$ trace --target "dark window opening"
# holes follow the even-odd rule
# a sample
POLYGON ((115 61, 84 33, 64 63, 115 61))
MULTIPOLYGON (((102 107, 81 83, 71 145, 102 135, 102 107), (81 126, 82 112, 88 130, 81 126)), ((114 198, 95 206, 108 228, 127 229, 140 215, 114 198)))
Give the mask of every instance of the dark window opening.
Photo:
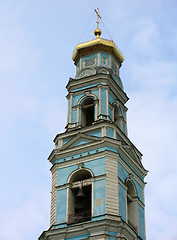
POLYGON ((72 214, 69 216, 69 220, 68 224, 76 223, 91 220, 91 185, 89 185, 87 186, 73 190, 73 193, 75 197, 74 208, 74 214, 72 214))
POLYGON ((94 121, 94 99, 90 98, 89 98, 85 100, 84 100, 82 104, 81 122, 81 123, 83 127, 91 125, 94 121))
POLYGON ((114 121, 116 125, 120 127, 119 116, 119 110, 116 106, 115 108, 114 113, 114 121))
POLYGON ((68 212, 68 224, 70 224, 82 222, 91 220, 91 204, 92 188, 91 184, 88 183, 88 185, 83 184, 84 182, 84 180, 89 179, 91 178, 91 174, 89 171, 82 169, 81 170, 77 172, 74 174, 73 175, 70 180, 70 183, 73 183, 81 181, 80 187, 75 187, 73 186, 69 191, 68 212))
POLYGON ((131 181, 127 181, 127 188, 128 186, 127 195, 127 203, 128 219, 128 223, 132 229, 136 232, 137 232, 137 204, 135 200, 136 196, 136 191, 134 186, 132 182, 131 181))

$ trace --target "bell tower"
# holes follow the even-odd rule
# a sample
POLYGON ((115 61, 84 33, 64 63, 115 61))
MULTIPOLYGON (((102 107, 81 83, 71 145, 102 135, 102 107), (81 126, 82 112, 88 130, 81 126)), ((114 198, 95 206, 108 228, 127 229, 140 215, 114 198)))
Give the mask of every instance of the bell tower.
POLYGON ((100 16, 97 8, 97 26, 95 32, 96 39, 86 42, 77 45, 73 53, 72 58, 76 67, 76 74, 75 78, 70 78, 66 87, 68 92, 67 98, 68 102, 68 109, 66 131, 56 135, 54 140, 55 148, 48 158, 52 165, 51 169, 52 177, 51 206, 51 221, 49 230, 43 232, 38 240, 73 240, 88 239, 93 240, 100 239, 123 240, 146 239, 145 233, 144 204, 144 188, 145 184, 144 179, 147 173, 142 164, 142 155, 139 150, 135 147, 128 137, 127 128, 127 108, 125 105, 129 98, 124 91, 122 82, 119 75, 119 70, 124 60, 124 57, 113 41, 100 38, 101 32, 99 28, 99 20, 100 16))

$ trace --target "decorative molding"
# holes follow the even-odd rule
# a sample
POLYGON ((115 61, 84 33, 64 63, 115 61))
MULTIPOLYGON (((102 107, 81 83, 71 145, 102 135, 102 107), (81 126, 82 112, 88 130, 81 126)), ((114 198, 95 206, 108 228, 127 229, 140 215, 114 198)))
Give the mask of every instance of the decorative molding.
POLYGON ((89 58, 88 58, 84 60, 83 59, 84 64, 84 68, 86 66, 90 66, 95 64, 96 60, 95 62, 96 58, 95 57, 91 57, 89 58))
POLYGON ((77 164, 79 169, 83 168, 84 164, 85 163, 81 162, 77 164))
POLYGON ((110 73, 104 68, 102 68, 99 72, 99 73, 108 74, 110 73))
POLYGON ((83 78, 88 76, 96 74, 96 70, 93 68, 85 68, 83 69, 77 73, 76 78, 77 79, 83 78))

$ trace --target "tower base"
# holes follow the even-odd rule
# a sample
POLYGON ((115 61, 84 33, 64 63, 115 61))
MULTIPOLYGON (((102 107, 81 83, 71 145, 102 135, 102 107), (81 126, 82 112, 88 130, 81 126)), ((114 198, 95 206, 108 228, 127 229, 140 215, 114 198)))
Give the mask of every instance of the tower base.
POLYGON ((102 216, 97 220, 93 220, 85 222, 69 225, 65 224, 52 226, 49 230, 43 232, 39 238, 39 240, 79 240, 83 239, 92 240, 98 240, 96 239, 103 240, 132 240, 143 239, 137 235, 137 230, 132 227, 125 222, 119 217, 109 216, 102 216), (100 219, 100 218, 105 218, 101 220, 100 219))

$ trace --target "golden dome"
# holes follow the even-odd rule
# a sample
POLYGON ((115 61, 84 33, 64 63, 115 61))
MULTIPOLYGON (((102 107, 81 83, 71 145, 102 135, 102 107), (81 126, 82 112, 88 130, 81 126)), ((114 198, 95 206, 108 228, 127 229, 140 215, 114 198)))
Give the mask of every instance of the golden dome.
MULTIPOLYGON (((90 53, 97 51, 103 51, 112 53, 117 60, 120 64, 124 61, 124 57, 123 55, 115 44, 112 40, 103 39, 98 37, 99 38, 97 38, 93 40, 82 43, 77 45, 76 48, 73 53, 72 56, 73 61, 76 63, 76 62, 79 57, 84 55, 90 53)), ((95 32, 97 30, 96 28, 95 32)))

